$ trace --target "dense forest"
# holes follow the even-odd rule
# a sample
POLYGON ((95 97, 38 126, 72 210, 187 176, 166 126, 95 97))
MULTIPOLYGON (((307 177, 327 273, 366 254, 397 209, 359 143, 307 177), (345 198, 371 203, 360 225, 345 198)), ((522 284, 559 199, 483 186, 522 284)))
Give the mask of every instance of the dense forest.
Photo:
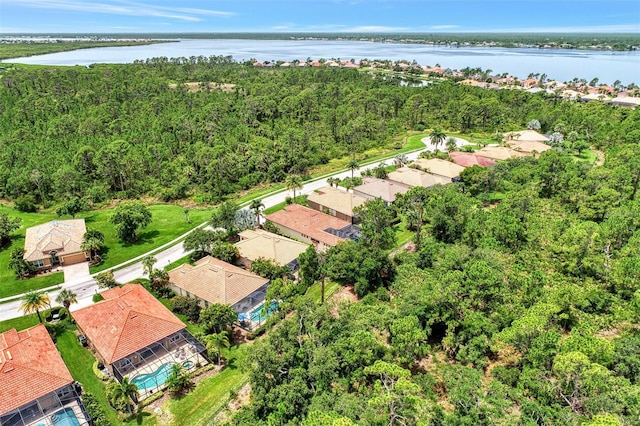
POLYGON ((269 296, 290 302, 293 312, 252 345, 248 363, 252 400, 231 419, 237 425, 400 425, 631 425, 640 423, 640 203, 640 111, 593 102, 577 103, 515 91, 491 91, 445 82, 412 88, 391 77, 374 76, 354 70, 257 68, 220 57, 171 59, 161 58, 127 65, 9 70, 0 81, 0 196, 14 200, 27 197, 45 205, 81 195, 96 203, 113 197, 134 198, 147 194, 168 200, 190 197, 211 202, 260 183, 282 181, 289 173, 303 173, 333 158, 354 155, 372 147, 386 145, 392 137, 410 129, 440 128, 484 135, 522 129, 529 120, 539 120, 542 132, 572 133, 604 152, 605 164, 592 165, 558 149, 537 156, 511 160, 486 169, 465 169, 460 183, 410 191, 389 208, 378 202, 367 203, 362 210, 363 241, 341 243, 322 257, 308 252, 301 260, 302 283, 330 279, 353 289, 356 301, 332 302, 320 305, 296 294, 293 283, 280 281, 269 287, 269 296), (387 254, 395 246, 389 227, 397 213, 415 233, 414 249, 387 254))
POLYGON ((11 200, 29 197, 36 203, 46 205, 85 195, 94 204, 111 198, 132 198, 149 195, 166 201, 190 197, 202 202, 216 202, 229 194, 267 182, 281 182, 289 173, 306 174, 312 167, 377 146, 388 145, 392 137, 406 130, 436 127, 465 132, 501 132, 519 128, 531 118, 538 118, 545 132, 561 121, 599 147, 639 139, 635 112, 594 103, 576 104, 514 91, 489 91, 442 82, 421 87, 406 87, 401 80, 386 76, 373 77, 354 70, 316 69, 261 69, 235 62, 229 57, 193 57, 172 59, 158 58, 125 65, 97 65, 89 67, 49 67, 6 70, 0 81, 0 197, 11 200))

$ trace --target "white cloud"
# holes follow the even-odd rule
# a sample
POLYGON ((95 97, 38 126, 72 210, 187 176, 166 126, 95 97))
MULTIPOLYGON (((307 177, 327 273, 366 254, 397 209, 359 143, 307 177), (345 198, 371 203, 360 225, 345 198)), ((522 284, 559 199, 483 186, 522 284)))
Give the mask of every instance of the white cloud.
POLYGON ((203 21, 202 16, 230 16, 235 15, 231 12, 194 8, 186 8, 159 6, 123 0, 113 0, 105 2, 94 2, 78 0, 1 0, 6 4, 12 4, 16 6, 35 9, 44 9, 101 14, 155 17, 173 19, 192 22, 203 21))
POLYGON ((453 29, 460 28, 460 26, 458 25, 433 25, 435 26, 431 26, 430 29, 435 30, 440 30, 453 29))

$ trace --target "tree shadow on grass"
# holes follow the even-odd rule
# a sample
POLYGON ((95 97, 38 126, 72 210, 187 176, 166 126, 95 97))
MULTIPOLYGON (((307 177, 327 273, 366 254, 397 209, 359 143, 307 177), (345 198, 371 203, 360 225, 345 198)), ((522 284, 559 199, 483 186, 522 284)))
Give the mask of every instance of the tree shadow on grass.
POLYGON ((144 417, 150 417, 152 414, 148 412, 144 411, 139 411, 135 417, 135 419, 137 424, 142 424, 144 421, 144 417))

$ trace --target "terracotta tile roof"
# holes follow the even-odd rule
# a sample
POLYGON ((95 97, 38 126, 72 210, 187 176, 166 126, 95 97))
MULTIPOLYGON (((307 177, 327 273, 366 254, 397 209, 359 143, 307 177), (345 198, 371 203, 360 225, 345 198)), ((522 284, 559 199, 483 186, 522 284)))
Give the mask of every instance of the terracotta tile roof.
POLYGON ((450 183, 452 179, 448 179, 433 175, 420 170, 407 167, 397 168, 395 171, 389 173, 387 179, 398 182, 411 187, 417 186, 430 187, 439 184, 443 184, 450 183))
POLYGON ((60 255, 81 252, 80 247, 83 237, 86 232, 86 228, 84 219, 75 219, 71 220, 63 220, 53 221, 26 229, 24 260, 33 261, 44 258, 49 256, 49 252, 54 250, 60 255))
POLYGON ((281 265, 286 265, 298 258, 298 256, 306 250, 308 245, 285 237, 262 230, 245 230, 239 234, 241 240, 235 244, 239 251, 241 256, 253 261, 261 257, 266 259, 270 259, 281 265))
POLYGON ((14 329, 0 334, 0 415, 7 413, 38 398, 72 383, 73 379, 44 325, 40 324, 29 329, 18 332, 14 329))
POLYGON ((78 325, 100 354, 106 363, 110 364, 152 344, 186 327, 180 320, 142 286, 138 284, 127 284, 123 286, 107 290, 101 293, 105 300, 71 313, 78 325))
POLYGON ((464 167, 458 165, 453 162, 437 158, 430 159, 419 159, 414 162, 429 173, 445 177, 452 179, 459 176, 464 169, 464 167))
POLYGON ((457 164, 464 167, 470 167, 476 165, 483 167, 488 167, 492 166, 496 164, 494 161, 486 157, 480 156, 473 153, 461 152, 450 152, 449 155, 454 161, 457 164))
POLYGON ((396 194, 400 193, 403 194, 409 191, 409 186, 402 184, 403 183, 387 180, 367 177, 363 179, 363 184, 356 187, 353 190, 360 193, 368 195, 374 198, 379 198, 388 203, 394 202, 396 198, 396 194))
POLYGON ((293 204, 285 207, 285 209, 266 216, 267 220, 287 228, 330 246, 335 246, 344 239, 324 231, 329 228, 341 229, 351 225, 351 223, 297 204, 293 204))
POLYGON ((331 187, 323 187, 312 193, 308 197, 308 201, 319 204, 319 205, 351 217, 354 217, 353 208, 364 204, 367 200, 359 196, 331 187))
POLYGON ((185 264, 169 271, 170 282, 174 285, 185 290, 203 300, 213 303, 227 304, 234 305, 270 281, 250 272, 207 255, 193 265, 185 264))
POLYGON ((504 160, 514 158, 523 157, 527 155, 507 147, 487 146, 475 152, 476 155, 493 159, 494 160, 504 160))

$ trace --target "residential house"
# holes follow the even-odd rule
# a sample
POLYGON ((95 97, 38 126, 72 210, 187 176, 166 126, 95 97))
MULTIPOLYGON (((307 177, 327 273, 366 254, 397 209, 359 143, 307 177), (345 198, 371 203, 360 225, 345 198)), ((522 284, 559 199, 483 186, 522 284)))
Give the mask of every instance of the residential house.
POLYGON ((430 159, 418 159, 413 163, 417 165, 424 171, 449 182, 458 181, 461 173, 465 168, 453 162, 437 158, 432 158, 430 159))
POLYGON ((46 425, 55 425, 59 424, 80 425, 90 424, 90 419, 78 394, 79 389, 44 325, 40 324, 31 328, 20 331, 13 329, 0 334, 0 426, 46 425))
POLYGON ((475 151, 475 155, 492 159, 493 160, 505 160, 513 158, 517 158, 526 156, 526 154, 522 152, 516 151, 512 149, 507 147, 495 146, 487 146, 477 151, 475 151))
MULTIPOLYGON (((243 269, 207 255, 195 263, 195 265, 183 264, 169 272, 170 288, 179 295, 197 299, 203 308, 215 303, 231 305, 241 320, 249 318, 264 302, 269 280, 243 269)), ((253 328, 246 324, 240 323, 247 328, 253 328)))
POLYGON ((68 265, 83 262, 89 260, 89 252, 82 252, 81 246, 84 235, 86 232, 86 228, 84 219, 74 219, 70 220, 58 220, 49 222, 26 229, 24 252, 24 259, 32 264, 39 269, 46 269, 58 265, 68 265))
POLYGON ((105 364, 106 372, 121 381, 123 377, 129 377, 130 381, 137 385, 141 397, 145 398, 163 386, 169 370, 173 364, 182 364, 188 371, 208 362, 205 347, 187 331, 185 324, 142 286, 138 284, 127 284, 100 292, 104 300, 84 308, 71 312, 79 330, 83 333, 95 351, 98 359, 105 364))
POLYGON ((363 180, 363 184, 358 186, 353 189, 354 194, 367 199, 372 199, 381 198, 387 205, 394 202, 398 193, 403 194, 409 191, 410 187, 402 183, 390 180, 366 177, 363 180))
POLYGON ((331 187, 322 187, 308 196, 307 201, 309 207, 346 221, 357 224, 358 220, 353 209, 365 203, 366 199, 357 195, 331 187))
POLYGON ((485 157, 474 154, 476 153, 460 152, 450 152, 449 155, 457 165, 464 167, 471 167, 475 165, 482 167, 487 167, 494 166, 496 163, 492 159, 485 157))
POLYGON ((534 130, 527 129, 515 132, 508 132, 503 134, 503 140, 508 143, 527 142, 538 142, 545 143, 551 140, 546 136, 534 130))
POLYGON ((537 153, 538 154, 553 148, 548 145, 542 142, 532 141, 520 141, 516 142, 510 143, 510 146, 513 150, 524 153, 528 155, 533 155, 537 153))
POLYGON ((239 251, 240 255, 240 263, 248 270, 250 270, 252 262, 259 258, 271 260, 280 265, 286 265, 295 271, 298 266, 297 260, 300 254, 306 250, 309 245, 260 229, 255 230, 245 230, 239 234, 240 241, 235 244, 239 251))
POLYGON ((419 186, 426 187, 430 187, 439 184, 451 183, 451 179, 443 178, 423 171, 418 169, 406 167, 401 167, 388 174, 387 179, 411 187, 419 186))
POLYGON ((266 216, 267 220, 277 227, 280 233, 300 241, 315 245, 318 250, 322 251, 331 246, 335 246, 340 242, 350 238, 356 240, 359 236, 358 229, 354 227, 352 223, 312 209, 296 204, 290 204, 284 209, 266 216))

